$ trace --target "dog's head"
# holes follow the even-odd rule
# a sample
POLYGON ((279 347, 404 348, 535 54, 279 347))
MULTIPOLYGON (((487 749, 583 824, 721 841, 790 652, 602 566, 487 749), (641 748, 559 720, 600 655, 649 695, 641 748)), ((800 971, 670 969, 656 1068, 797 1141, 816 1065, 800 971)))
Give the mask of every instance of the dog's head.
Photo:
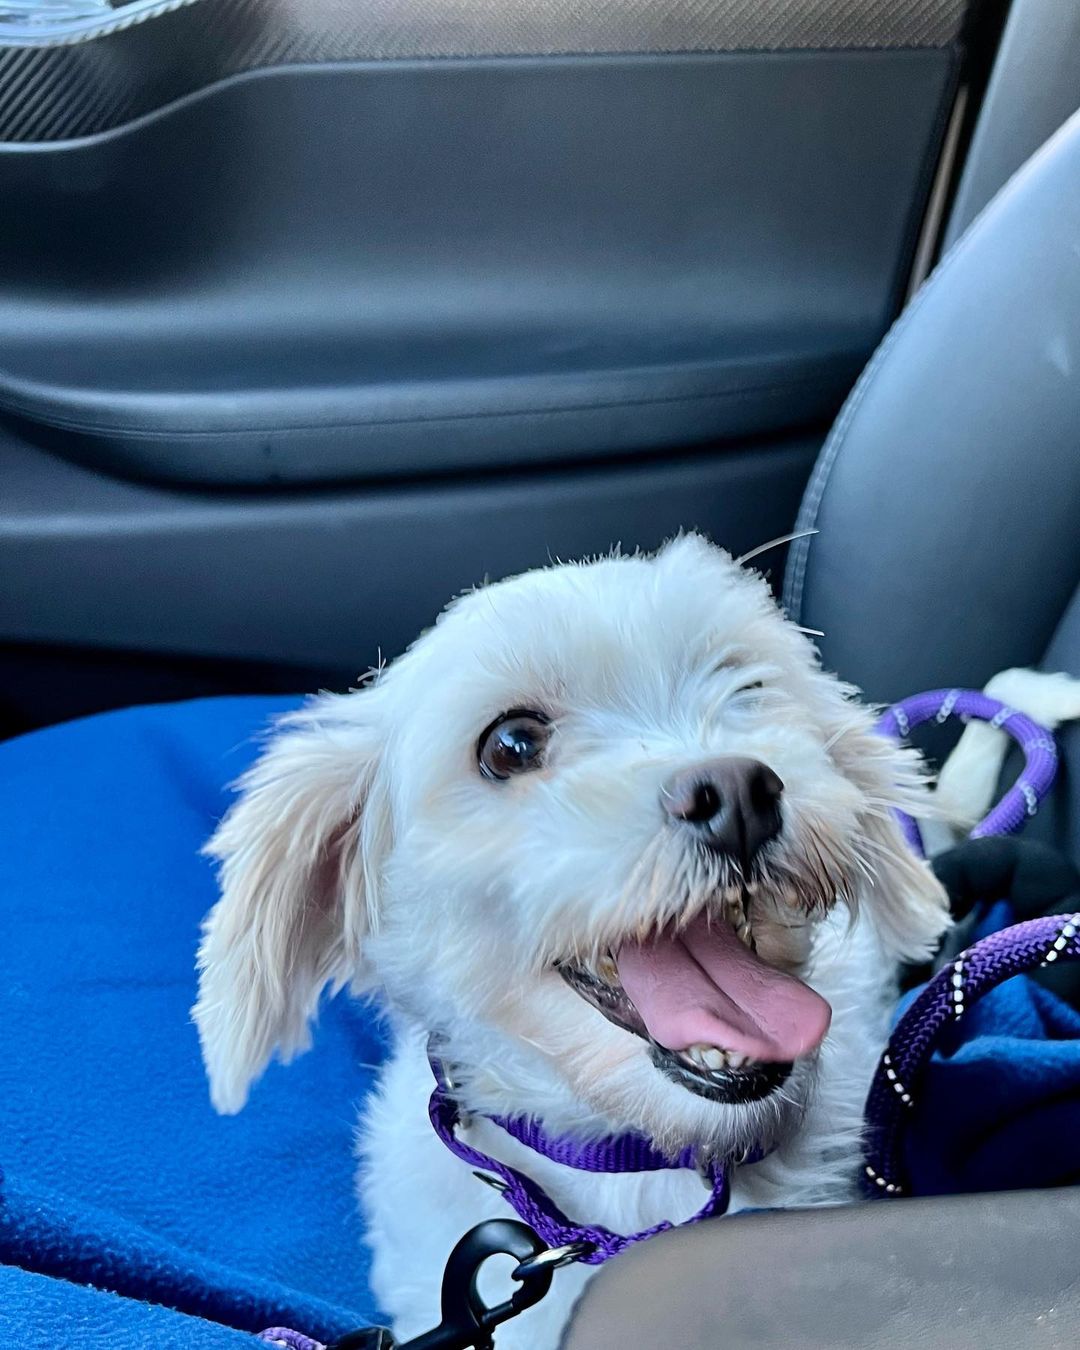
POLYGON ((650 557, 615 558, 533 572, 469 594, 365 690, 321 698, 282 721, 208 848, 221 862, 222 898, 206 922, 196 1016, 216 1106, 234 1112, 275 1049, 286 1059, 304 1047, 324 987, 378 988, 408 1023, 435 1034, 476 1109, 531 1112, 588 1129, 637 1129, 670 1149, 690 1143, 725 1149, 796 1111, 812 1084, 815 1054, 829 1027, 830 1008, 802 979, 815 924, 839 903, 862 906, 887 956, 921 957, 945 925, 943 897, 929 869, 912 857, 892 818, 894 806, 915 807, 923 793, 915 757, 874 733, 870 714, 818 666, 812 644, 779 613, 763 580, 693 535, 650 557))

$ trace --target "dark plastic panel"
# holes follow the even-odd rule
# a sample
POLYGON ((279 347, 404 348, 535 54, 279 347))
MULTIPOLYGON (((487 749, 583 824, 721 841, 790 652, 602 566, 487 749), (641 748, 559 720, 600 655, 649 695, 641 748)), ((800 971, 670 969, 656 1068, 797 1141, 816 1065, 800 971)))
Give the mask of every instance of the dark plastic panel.
MULTIPOLYGON (((498 475, 449 483, 281 494, 206 494, 114 480, 18 444, 0 434, 0 474, 4 503, 0 522, 0 642, 66 644, 262 661, 323 670, 328 682, 345 685, 382 654, 392 657, 427 626, 455 592, 484 580, 567 557, 607 550, 612 544, 655 546, 683 527, 700 527, 737 552, 789 530, 818 445, 814 440, 568 472, 498 475)), ((760 563, 781 575, 785 553, 780 549, 760 563)))
POLYGON ((952 80, 954 53, 932 50, 394 63, 290 68, 239 76, 122 128, 82 142, 0 146, 0 408, 63 453, 133 476, 203 483, 299 483, 511 467, 723 441, 823 422, 833 411, 894 312, 952 80))

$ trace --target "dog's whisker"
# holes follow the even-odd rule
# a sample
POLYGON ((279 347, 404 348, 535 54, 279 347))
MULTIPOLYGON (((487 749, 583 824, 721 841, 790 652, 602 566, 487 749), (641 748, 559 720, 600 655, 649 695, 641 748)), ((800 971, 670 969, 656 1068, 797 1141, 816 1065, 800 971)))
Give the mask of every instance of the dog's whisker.
POLYGON ((851 841, 849 847, 849 852, 852 859, 868 879, 876 881, 879 875, 878 870, 869 859, 864 856, 863 849, 866 840, 860 835, 855 835, 851 841))
POLYGON ((864 833, 857 835, 859 850, 865 850, 885 861, 891 860, 894 856, 892 848, 878 840, 872 838, 864 833))
POLYGON ((815 536, 820 532, 817 528, 791 532, 776 537, 753 548, 735 559, 736 564, 741 566, 771 550, 799 539, 815 536))

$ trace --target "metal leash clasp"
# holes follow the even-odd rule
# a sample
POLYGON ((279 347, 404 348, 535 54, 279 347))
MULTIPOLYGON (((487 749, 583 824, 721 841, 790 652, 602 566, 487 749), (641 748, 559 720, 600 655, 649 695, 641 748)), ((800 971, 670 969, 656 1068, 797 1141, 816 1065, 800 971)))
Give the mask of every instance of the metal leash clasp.
POLYGON ((577 1241, 555 1248, 547 1248, 521 1262, 512 1273, 513 1278, 526 1280, 545 1270, 551 1272, 574 1263, 586 1256, 595 1249, 591 1242, 577 1241))

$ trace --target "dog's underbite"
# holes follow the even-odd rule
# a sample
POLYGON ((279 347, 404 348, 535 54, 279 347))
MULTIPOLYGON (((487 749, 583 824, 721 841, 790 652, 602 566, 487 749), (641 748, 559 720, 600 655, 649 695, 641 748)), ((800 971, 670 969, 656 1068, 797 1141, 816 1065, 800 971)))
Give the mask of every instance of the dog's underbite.
MULTIPOLYGON (((490 1117, 533 1117, 549 1133, 583 1141, 633 1132, 662 1152, 731 1166, 731 1208, 835 1203, 854 1198, 862 1101, 885 1036, 899 961, 925 959, 947 925, 946 899, 931 872, 906 846, 893 811, 925 814, 930 800, 916 754, 875 733, 873 714, 820 666, 811 639, 784 618, 763 579, 693 534, 649 556, 615 557, 539 570, 464 595, 400 658, 352 694, 322 695, 278 724, 207 849, 220 863, 221 899, 206 921, 195 1012, 215 1106, 234 1113, 269 1060, 303 1051, 324 989, 375 995, 392 1023, 396 1046, 360 1125, 361 1193, 373 1255, 373 1290, 403 1339, 437 1323, 442 1265, 456 1239, 477 1221, 510 1214, 504 1200, 443 1146, 427 1119, 429 1040, 437 1038, 470 1145, 527 1173, 572 1219, 628 1232, 689 1217, 704 1199, 695 1169, 614 1175, 583 1172, 535 1154, 500 1130, 490 1117)), ((588 1269, 561 1270, 549 1299, 500 1333, 499 1346, 553 1347, 588 1269)))

